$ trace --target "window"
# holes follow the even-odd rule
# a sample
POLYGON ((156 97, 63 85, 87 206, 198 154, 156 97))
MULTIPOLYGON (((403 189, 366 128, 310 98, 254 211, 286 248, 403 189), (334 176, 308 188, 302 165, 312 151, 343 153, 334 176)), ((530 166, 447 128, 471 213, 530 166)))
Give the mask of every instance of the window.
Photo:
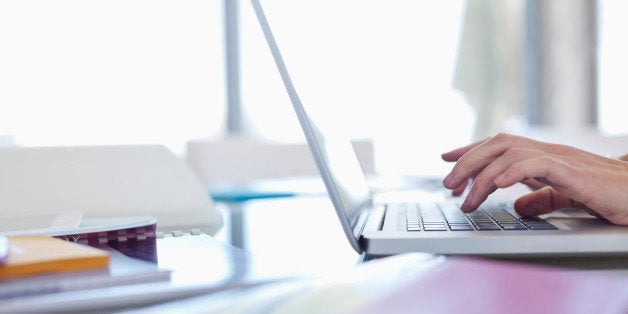
MULTIPOLYGON (((7 0, 0 3, 0 145, 11 134, 17 144, 31 146, 48 145, 162 143, 179 153, 188 139, 222 134, 225 124, 225 98, 223 14, 223 1, 129 0, 7 0)), ((405 0, 382 2, 350 0, 344 1, 296 1, 264 0, 264 5, 298 89, 305 103, 314 107, 332 123, 344 127, 353 136, 374 139, 378 164, 383 172, 413 172, 438 171, 431 166, 442 151, 469 141, 472 131, 473 113, 450 86, 464 1, 424 2, 405 0)), ((242 99, 250 126, 255 134, 275 141, 303 141, 303 137, 248 0, 240 1, 242 99)))
POLYGON ((623 1, 612 1, 602 0, 599 6, 599 48, 598 52, 599 58, 599 102, 599 122, 601 130, 610 134, 628 133, 628 123, 625 112, 628 105, 628 95, 626 91, 626 73, 628 73, 628 45, 623 32, 628 26, 628 21, 625 17, 628 12, 628 4, 623 1))
POLYGON ((161 143, 179 152, 186 141, 192 138, 217 134, 222 130, 224 117, 224 82, 222 16, 222 1, 132 0, 5 0, 0 3, 0 135, 12 135, 18 145, 36 145, 161 143))
MULTIPOLYGON (((337 127, 348 131, 352 137, 366 137, 374 140, 378 170, 388 173, 405 172, 427 173, 433 171, 442 172, 434 167, 443 151, 468 142, 472 132, 473 116, 470 109, 451 87, 453 68, 464 1, 425 2, 421 1, 365 1, 353 0, 296 1, 266 0, 262 3, 302 102, 337 127)), ((303 141, 303 136, 254 14, 247 1, 241 6, 242 36, 242 100, 250 121, 256 132, 269 139, 283 141, 303 141)))

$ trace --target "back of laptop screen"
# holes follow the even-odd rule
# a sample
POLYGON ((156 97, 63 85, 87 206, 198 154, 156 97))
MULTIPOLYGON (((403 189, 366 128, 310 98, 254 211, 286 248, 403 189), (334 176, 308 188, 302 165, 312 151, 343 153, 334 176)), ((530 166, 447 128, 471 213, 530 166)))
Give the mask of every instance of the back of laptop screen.
MULTIPOLYGON (((309 145, 336 210, 345 215, 349 225, 356 220, 359 210, 371 203, 371 194, 368 184, 358 159, 349 139, 343 132, 347 127, 351 119, 344 118, 328 110, 312 110, 321 108, 325 103, 321 104, 321 99, 315 95, 324 95, 329 93, 324 84, 301 86, 307 83, 312 83, 318 81, 307 76, 313 74, 306 71, 287 71, 290 65, 287 61, 291 60, 290 48, 296 47, 299 43, 289 42, 296 40, 303 41, 302 36, 293 36, 289 34, 290 24, 272 23, 281 20, 280 16, 291 12, 284 12, 282 2, 262 7, 258 0, 251 0, 265 35, 273 57, 309 145), (307 93, 301 93, 299 89, 305 89, 307 93), (294 87, 293 82, 302 83, 294 87), (305 96, 301 102, 301 95, 305 96), (278 47, 282 47, 281 52, 278 47)), ((316 58, 316 54, 308 54, 308 58, 316 58)), ((305 62, 308 60, 299 60, 305 62)))

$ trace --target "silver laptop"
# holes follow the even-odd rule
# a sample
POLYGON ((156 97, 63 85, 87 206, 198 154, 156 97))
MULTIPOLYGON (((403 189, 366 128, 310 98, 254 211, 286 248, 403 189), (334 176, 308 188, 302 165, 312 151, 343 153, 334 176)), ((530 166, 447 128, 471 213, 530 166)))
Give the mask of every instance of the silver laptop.
POLYGON ((383 256, 408 252, 425 252, 441 254, 456 254, 509 257, 536 256, 600 256, 628 254, 628 227, 616 226, 580 211, 568 210, 539 217, 526 218, 518 216, 509 203, 493 204, 484 204, 481 209, 469 214, 462 213, 456 201, 395 202, 383 203, 375 200, 349 139, 321 129, 315 124, 299 97, 293 84, 259 0, 251 0, 256 15, 321 175, 347 238, 355 251, 375 256, 383 256))

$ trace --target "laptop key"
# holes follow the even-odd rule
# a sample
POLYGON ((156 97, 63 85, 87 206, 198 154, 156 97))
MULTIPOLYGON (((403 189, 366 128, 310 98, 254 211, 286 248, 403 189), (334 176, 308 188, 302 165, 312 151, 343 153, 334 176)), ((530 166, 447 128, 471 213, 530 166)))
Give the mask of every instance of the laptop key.
POLYGON ((501 225, 504 230, 527 230, 527 227, 523 225, 519 224, 503 224, 501 225))
POLYGON ((449 229, 445 226, 424 226, 424 230, 427 231, 446 231, 449 229))
POLYGON ((470 225, 470 223, 466 221, 462 222, 449 222, 450 227, 452 225, 461 225, 466 226, 470 225))
POLYGON ((530 229, 535 230, 558 230, 558 228, 550 224, 546 225, 548 226, 531 226, 530 229))
POLYGON ((493 225, 484 224, 486 225, 476 225, 477 229, 478 230, 482 231, 489 230, 501 230, 501 227, 497 225, 493 224, 493 225))
POLYGON ((444 226, 447 224, 444 222, 423 222, 422 226, 444 226))
POLYGON ((465 231, 474 230, 474 228, 470 225, 450 225, 450 230, 455 231, 465 231))
POLYGON ((544 221, 535 221, 531 222, 524 222, 524 224, 531 226, 535 226, 552 225, 548 222, 544 221))
POLYGON ((480 231, 493 230, 557 230, 557 228, 539 217, 519 217, 508 210, 513 207, 501 206, 490 208, 483 208, 468 214, 462 213, 459 209, 459 205, 446 205, 438 204, 438 206, 428 205, 411 210, 406 211, 406 227, 408 231, 445 231, 449 230, 454 231, 467 231, 476 230, 480 231))
POLYGON ((527 227, 533 230, 539 230, 543 229, 544 230, 557 229, 555 226, 549 223, 545 222, 541 223, 526 223, 527 227))

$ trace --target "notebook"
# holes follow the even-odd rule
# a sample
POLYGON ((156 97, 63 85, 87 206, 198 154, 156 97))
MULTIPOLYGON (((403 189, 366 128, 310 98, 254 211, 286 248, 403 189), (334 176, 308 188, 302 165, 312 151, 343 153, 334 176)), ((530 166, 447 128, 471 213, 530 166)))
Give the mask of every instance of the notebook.
POLYGON ((482 209, 468 215, 462 214, 457 208, 460 204, 443 202, 437 203, 419 200, 415 203, 379 202, 369 188, 367 180, 348 138, 344 138, 334 130, 326 130, 315 122, 308 110, 308 106, 302 103, 293 83, 259 0, 251 0, 255 12, 278 70, 308 143, 348 241, 356 251, 374 256, 382 256, 410 252, 425 252, 443 254, 460 254, 494 256, 568 256, 623 255, 628 254, 628 227, 616 226, 577 210, 567 210, 538 218, 524 219, 516 214, 509 204, 485 204, 482 209))
MULTIPOLYGON (((143 245, 152 246, 159 254, 159 264, 151 263, 129 257, 110 249, 111 262, 108 271, 86 272, 79 276, 54 275, 46 276, 39 276, 31 281, 22 279, 18 282, 0 282, 0 313, 110 313, 152 304, 185 299, 190 297, 233 289, 236 290, 270 283, 295 280, 306 275, 297 271, 291 272, 295 265, 280 265, 259 259, 248 252, 224 243, 204 233, 199 229, 192 229, 188 231, 174 231, 170 233, 156 232, 150 241, 145 240, 137 242, 138 248, 143 245), (55 281, 47 280, 51 278, 59 279, 55 281)), ((178 309, 177 313, 185 311, 178 309)))
POLYGON ((104 268, 108 266, 109 262, 109 256, 107 252, 102 250, 83 245, 62 240, 47 236, 18 236, 14 237, 9 237, 10 251, 6 262, 0 266, 0 280, 51 273, 75 271, 93 269, 104 268))
MULTIPOLYGON (((67 296, 69 292, 86 293, 93 289, 105 289, 115 287, 116 290, 124 287, 157 282, 169 282, 171 270, 160 267, 154 263, 129 257, 102 244, 100 248, 107 258, 107 264, 102 265, 101 255, 97 255, 90 260, 83 259, 83 266, 89 265, 96 268, 76 267, 76 263, 68 264, 72 268, 66 267, 61 273, 56 266, 55 271, 36 275, 5 279, 0 279, 0 312, 19 312, 14 308, 21 308, 21 311, 27 311, 23 305, 28 303, 36 298, 54 298, 63 294, 67 296)), ((53 238, 49 238, 60 243, 80 247, 84 249, 94 249, 88 246, 53 238)))
POLYGON ((83 213, 76 211, 63 211, 56 213, 35 213, 8 215, 0 215, 0 233, 9 236, 46 235, 69 241, 95 246, 106 245, 123 253, 128 256, 156 263, 157 259, 155 248, 155 237, 157 225, 157 221, 154 217, 148 216, 83 218, 83 213))
POLYGON ((28 312, 25 308, 25 304, 29 304, 37 300, 54 299, 61 295, 72 296, 68 293, 89 294, 93 291, 100 291, 114 287, 117 292, 124 287, 160 282, 168 285, 172 271, 157 264, 157 239, 159 234, 156 230, 156 219, 146 217, 84 219, 78 228, 58 229, 43 228, 43 234, 49 235, 34 234, 41 229, 22 230, 27 235, 11 236, 12 250, 6 265, 0 267, 0 312, 8 312, 15 313, 17 309, 28 312), (30 253, 28 260, 17 261, 11 258, 18 256, 14 253, 30 253), (23 269, 15 269, 16 262, 23 264, 23 269))

